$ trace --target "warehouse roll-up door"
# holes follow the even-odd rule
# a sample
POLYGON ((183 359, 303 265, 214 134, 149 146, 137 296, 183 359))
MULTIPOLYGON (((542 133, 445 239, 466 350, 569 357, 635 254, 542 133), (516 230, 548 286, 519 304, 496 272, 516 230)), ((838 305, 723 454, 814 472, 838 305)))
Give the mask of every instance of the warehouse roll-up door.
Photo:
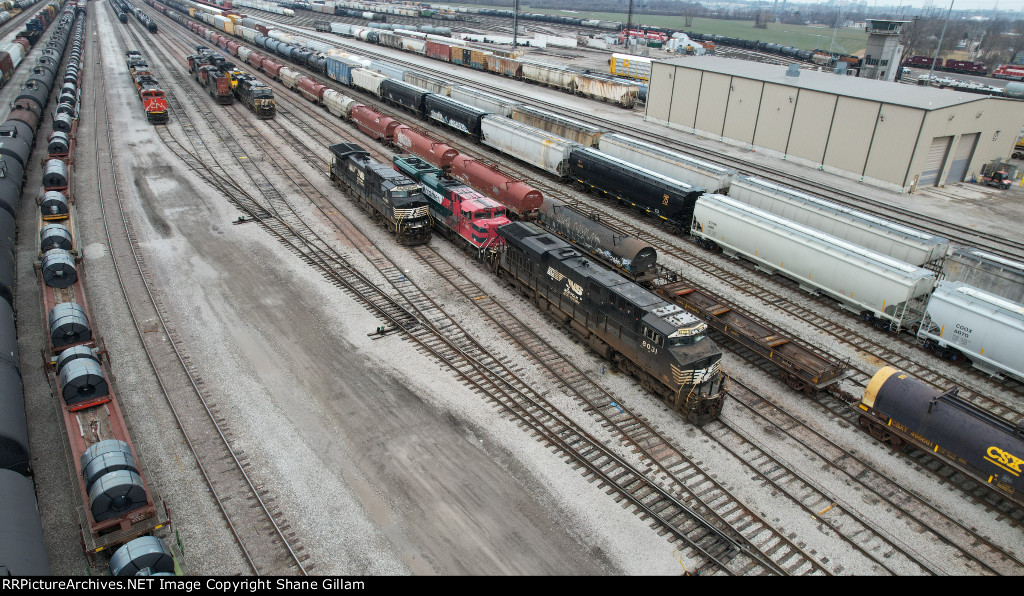
POLYGON ((956 147, 951 165, 946 180, 947 183, 958 182, 962 182, 964 178, 980 133, 962 135, 956 147))
POLYGON ((918 186, 928 186, 937 184, 947 154, 952 140, 951 136, 933 138, 931 145, 928 152, 926 164, 919 178, 918 186))

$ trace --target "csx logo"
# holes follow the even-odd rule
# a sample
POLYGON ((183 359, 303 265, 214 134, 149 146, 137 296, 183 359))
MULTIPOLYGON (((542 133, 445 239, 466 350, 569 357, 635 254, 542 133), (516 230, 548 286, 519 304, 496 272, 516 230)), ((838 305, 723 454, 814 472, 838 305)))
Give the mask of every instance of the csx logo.
POLYGON ((1021 467, 1024 463, 1024 459, 1021 459, 995 446, 990 446, 987 451, 986 460, 1017 476, 1021 474, 1021 467))

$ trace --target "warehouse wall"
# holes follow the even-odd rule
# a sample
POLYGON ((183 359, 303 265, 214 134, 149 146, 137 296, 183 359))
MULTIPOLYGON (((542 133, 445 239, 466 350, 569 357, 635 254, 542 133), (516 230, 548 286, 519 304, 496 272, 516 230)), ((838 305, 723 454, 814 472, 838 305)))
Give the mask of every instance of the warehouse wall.
POLYGON ((952 136, 952 142, 937 182, 945 184, 962 135, 980 133, 966 172, 966 178, 981 171, 982 165, 996 158, 1007 157, 1024 122, 1024 102, 980 97, 953 107, 930 110, 833 94, 787 85, 654 62, 646 118, 698 134, 703 134, 793 161, 902 192, 916 188, 916 183, 925 167, 933 137, 952 136))

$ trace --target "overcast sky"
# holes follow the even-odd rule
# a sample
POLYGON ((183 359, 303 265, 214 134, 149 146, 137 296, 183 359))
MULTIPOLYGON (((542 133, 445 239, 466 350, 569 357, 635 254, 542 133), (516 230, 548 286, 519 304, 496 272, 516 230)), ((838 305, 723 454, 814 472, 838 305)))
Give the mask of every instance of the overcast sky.
MULTIPOLYGON (((975 0, 954 0, 953 9, 991 9, 998 5, 998 8, 1006 10, 1019 10, 1024 7, 1024 0, 975 0)), ((887 6, 885 5, 898 6, 901 4, 898 0, 884 0, 880 2, 876 2, 868 0, 868 6, 887 6)), ((903 0, 902 6, 912 6, 921 7, 926 4, 925 0, 903 0)), ((931 6, 944 8, 948 10, 950 4, 949 0, 932 0, 931 6)))

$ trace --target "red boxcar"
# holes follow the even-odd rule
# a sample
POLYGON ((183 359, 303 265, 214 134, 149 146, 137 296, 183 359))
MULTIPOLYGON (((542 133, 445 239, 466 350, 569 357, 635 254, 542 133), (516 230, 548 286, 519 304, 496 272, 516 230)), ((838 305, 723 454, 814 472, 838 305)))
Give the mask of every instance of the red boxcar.
POLYGON ((13 71, 13 64, 9 53, 4 51, 0 51, 0 72, 2 72, 5 80, 9 80, 13 71))
POLYGON ((254 27, 261 35, 267 36, 269 32, 269 28, 264 25, 260 24, 255 24, 254 27))
POLYGON ((402 124, 393 118, 383 115, 364 105, 357 105, 352 107, 350 119, 355 122, 358 128, 375 139, 389 142, 393 140, 394 130, 402 124))
POLYGON ((304 76, 299 78, 296 85, 301 94, 307 99, 316 103, 322 102, 323 96, 328 87, 307 77, 304 76))
POLYGON ((503 173, 494 166, 490 166, 464 155, 459 155, 452 160, 451 171, 452 176, 468 184, 479 191, 503 204, 521 219, 532 219, 536 214, 543 201, 543 196, 540 191, 503 173))
POLYGON ((261 69, 265 72, 272 75, 275 79, 279 77, 280 72, 283 67, 283 65, 276 62, 266 57, 262 62, 261 69))
POLYGON ((437 167, 446 170, 450 168, 453 159, 460 154, 457 150, 443 143, 436 141, 420 131, 405 125, 401 125, 394 130, 394 144, 404 150, 416 155, 437 167))
POLYGON ((426 46, 426 55, 429 57, 447 62, 450 62, 450 46, 443 43, 431 41, 427 41, 426 46))

